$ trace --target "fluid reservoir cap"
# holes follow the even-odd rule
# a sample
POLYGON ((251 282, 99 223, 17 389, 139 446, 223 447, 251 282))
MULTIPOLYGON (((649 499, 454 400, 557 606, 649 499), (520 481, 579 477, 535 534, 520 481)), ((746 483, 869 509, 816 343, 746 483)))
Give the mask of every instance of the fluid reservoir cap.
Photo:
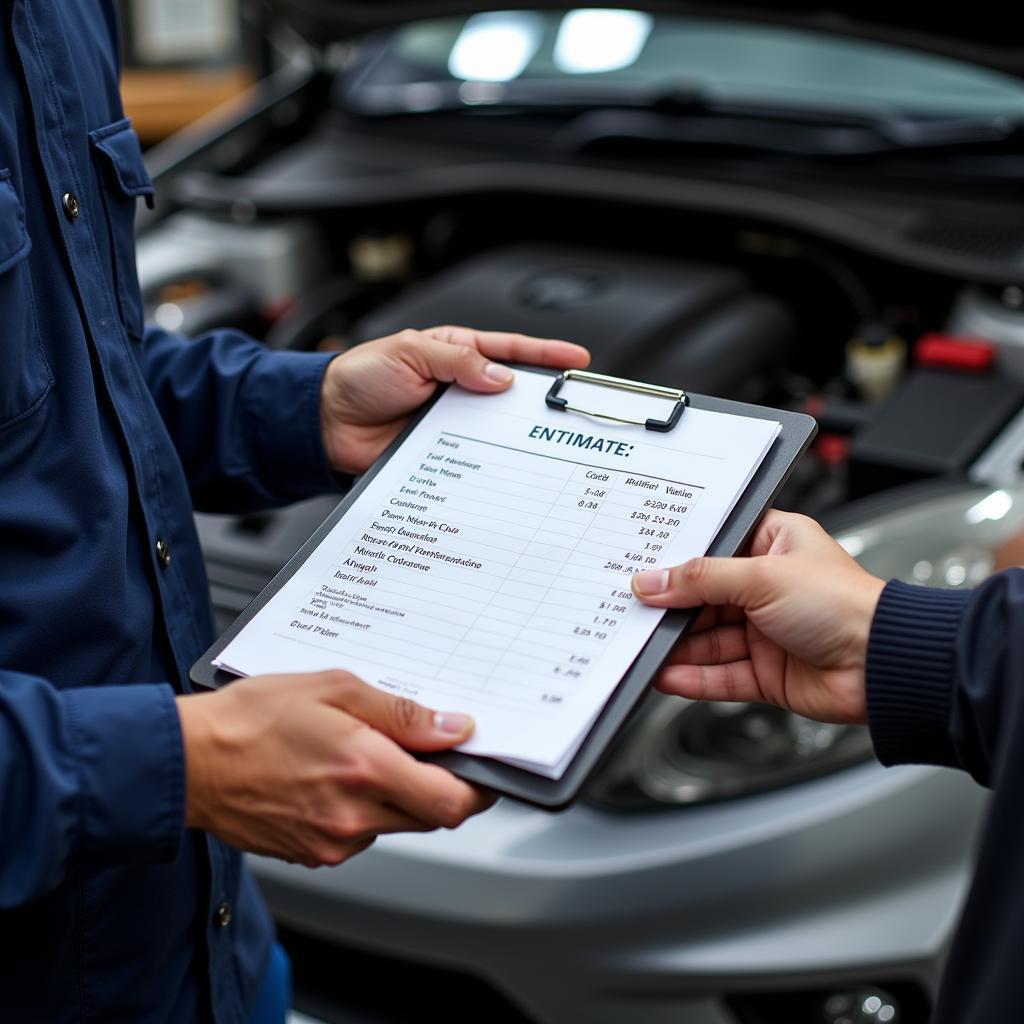
POLYGON ((921 336, 915 344, 914 349, 915 362, 920 366, 964 372, 985 373, 991 370, 995 362, 996 346, 990 342, 982 339, 931 332, 921 336))
POLYGON ((854 342, 869 348, 880 348, 887 345, 894 333, 888 324, 883 321, 868 321, 860 325, 853 339, 854 342))

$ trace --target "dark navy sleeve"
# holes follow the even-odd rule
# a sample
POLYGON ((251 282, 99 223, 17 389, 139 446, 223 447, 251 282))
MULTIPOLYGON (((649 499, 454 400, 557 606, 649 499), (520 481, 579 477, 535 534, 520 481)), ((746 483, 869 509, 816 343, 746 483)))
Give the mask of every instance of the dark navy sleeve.
POLYGON ((877 756, 884 764, 923 763, 961 767, 983 785, 993 785, 1008 745, 1024 742, 1024 736, 1014 734, 1014 721, 1024 721, 1019 711, 1024 704, 1024 570, 1014 569, 996 575, 974 591, 949 591, 921 588, 894 581, 884 589, 871 628, 867 661, 867 697, 869 725, 877 756))
POLYGON ((0 845, 0 910, 16 907, 51 890, 80 868, 170 861, 175 858, 184 832, 185 785, 183 744, 173 691, 165 684, 102 687, 60 690, 36 676, 0 670, 0 835, 7 837, 0 845))
POLYGON ((320 393, 324 373, 334 354, 272 352, 234 329, 213 331, 191 340, 152 326, 146 329, 142 353, 147 384, 184 467, 195 507, 207 511, 237 512, 265 508, 340 489, 339 478, 332 472, 323 447, 320 419, 320 393))

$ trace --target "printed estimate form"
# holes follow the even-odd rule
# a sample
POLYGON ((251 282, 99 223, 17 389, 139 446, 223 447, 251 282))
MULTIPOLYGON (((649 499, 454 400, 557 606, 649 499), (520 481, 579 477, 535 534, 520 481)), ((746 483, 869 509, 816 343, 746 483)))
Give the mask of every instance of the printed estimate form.
MULTIPOLYGON (((477 731, 461 751, 500 759, 546 777, 560 778, 604 705, 664 614, 635 602, 630 589, 630 574, 704 554, 780 431, 775 422, 687 408, 674 430, 664 434, 550 409, 544 403, 552 376, 520 370, 509 392, 483 397, 452 387, 432 407, 306 561, 226 647, 214 664, 238 675, 344 668, 383 689, 438 709, 473 714, 477 731)), ((660 417, 667 402, 569 381, 562 393, 574 387, 603 412, 624 417, 660 417)))

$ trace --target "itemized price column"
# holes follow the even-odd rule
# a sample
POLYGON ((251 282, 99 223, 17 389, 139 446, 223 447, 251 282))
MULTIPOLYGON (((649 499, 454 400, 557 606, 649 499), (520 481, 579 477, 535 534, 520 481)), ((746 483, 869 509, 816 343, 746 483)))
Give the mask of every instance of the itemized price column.
POLYGON ((552 504, 531 543, 517 561, 514 585, 507 581, 491 601, 491 607, 504 608, 521 618, 521 624, 486 681, 488 691, 535 689, 540 703, 561 704, 598 658, 634 605, 628 575, 657 565, 700 495, 701 489, 652 478, 577 464, 557 500, 552 504))

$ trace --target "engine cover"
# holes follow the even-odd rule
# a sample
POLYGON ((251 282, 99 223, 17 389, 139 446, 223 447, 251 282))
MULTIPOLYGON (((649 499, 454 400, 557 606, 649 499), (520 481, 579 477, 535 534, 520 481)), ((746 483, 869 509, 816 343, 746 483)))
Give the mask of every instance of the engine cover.
POLYGON ((628 253, 556 246, 518 245, 485 252, 411 288, 354 324, 352 340, 358 342, 408 329, 454 324, 572 340, 591 349, 594 370, 727 397, 756 397, 760 371, 782 364, 795 341, 795 320, 779 301, 754 291, 742 272, 710 264, 679 262, 628 253))

